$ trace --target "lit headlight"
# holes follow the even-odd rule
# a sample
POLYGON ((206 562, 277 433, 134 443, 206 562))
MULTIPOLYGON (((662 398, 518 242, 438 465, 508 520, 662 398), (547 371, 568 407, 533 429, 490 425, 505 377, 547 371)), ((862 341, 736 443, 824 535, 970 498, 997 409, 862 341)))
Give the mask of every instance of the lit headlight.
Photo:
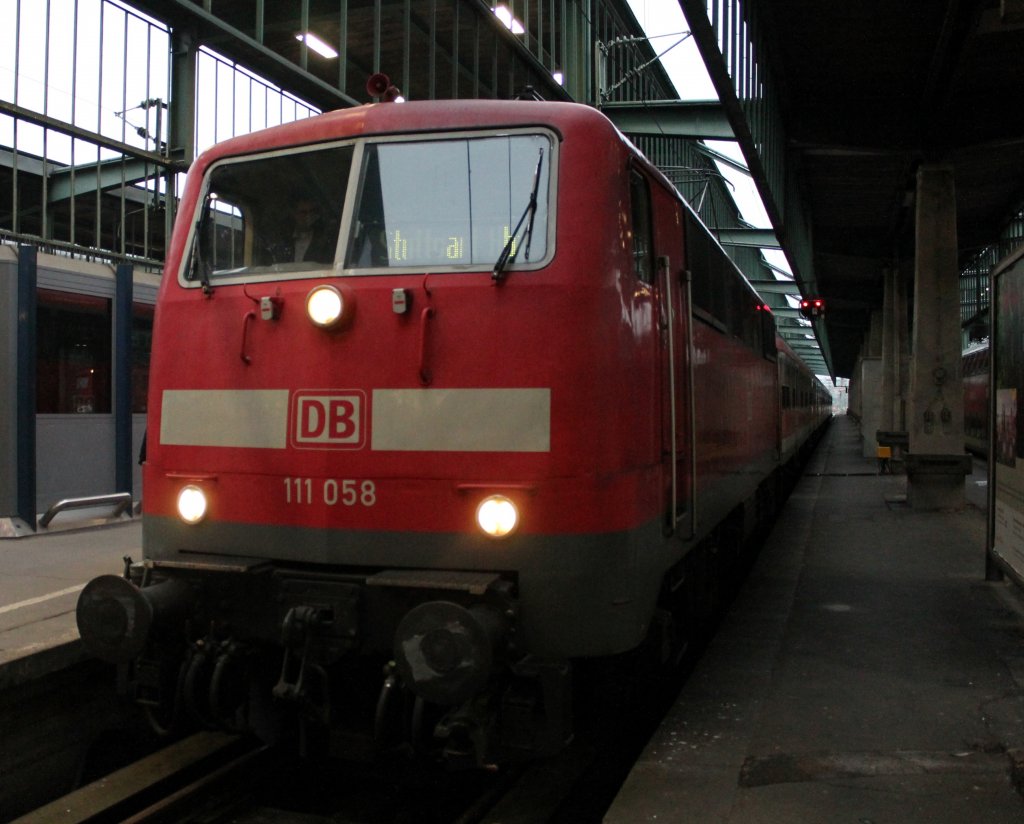
POLYGON ((518 524, 519 514, 516 505, 507 497, 499 495, 494 495, 483 500, 478 507, 476 513, 477 524, 486 534, 492 537, 503 537, 514 531, 518 524))
POLYGON ((205 493, 198 487, 191 484, 182 488, 178 495, 177 502, 178 512, 183 521, 189 524, 196 524, 204 518, 207 510, 207 499, 205 493))
POLYGON ((306 299, 306 311, 311 321, 316 325, 322 327, 330 327, 337 323, 342 316, 345 308, 345 303, 341 294, 337 288, 329 285, 320 285, 311 290, 306 299))

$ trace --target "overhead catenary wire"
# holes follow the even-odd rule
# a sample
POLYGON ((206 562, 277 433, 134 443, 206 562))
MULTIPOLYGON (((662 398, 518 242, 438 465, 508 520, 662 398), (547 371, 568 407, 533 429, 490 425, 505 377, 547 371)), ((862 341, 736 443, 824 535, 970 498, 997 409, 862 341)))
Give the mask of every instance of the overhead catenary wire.
MULTIPOLYGON (((651 66, 659 62, 664 55, 688 39, 692 34, 688 31, 666 35, 659 35, 655 37, 674 36, 683 35, 663 51, 640 65, 628 71, 615 83, 600 92, 602 101, 607 99, 611 94, 623 85, 639 75, 651 66)), ((633 44, 639 42, 645 42, 656 38, 632 37, 620 37, 606 43, 598 43, 599 47, 607 54, 610 47, 633 44)))

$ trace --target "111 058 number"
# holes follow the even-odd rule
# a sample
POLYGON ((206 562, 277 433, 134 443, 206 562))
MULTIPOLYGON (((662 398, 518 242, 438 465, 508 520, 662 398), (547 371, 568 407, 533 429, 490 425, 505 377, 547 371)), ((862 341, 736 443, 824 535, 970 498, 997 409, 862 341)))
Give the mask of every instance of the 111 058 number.
POLYGON ((285 504, 294 504, 309 505, 315 503, 321 503, 327 506, 356 506, 371 507, 376 504, 377 491, 374 482, 369 480, 356 480, 316 479, 305 477, 287 477, 283 479, 285 489, 285 504))

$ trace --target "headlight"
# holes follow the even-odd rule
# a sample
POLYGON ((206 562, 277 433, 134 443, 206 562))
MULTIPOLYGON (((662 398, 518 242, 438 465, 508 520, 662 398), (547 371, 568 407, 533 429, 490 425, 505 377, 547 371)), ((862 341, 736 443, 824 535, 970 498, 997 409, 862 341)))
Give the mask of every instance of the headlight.
POLYGON ((330 327, 336 324, 341 318, 345 310, 345 302, 339 290, 333 286, 327 285, 320 285, 311 290, 306 299, 306 310, 311 322, 320 327, 330 327))
POLYGON ((183 521, 189 524, 199 523, 205 516, 207 509, 207 498, 202 489, 193 485, 189 485, 182 488, 178 495, 177 502, 178 512, 183 521))
POLYGON ((483 500, 478 507, 476 513, 477 524, 487 535, 497 538, 506 536, 515 530, 519 521, 519 514, 516 505, 507 497, 499 495, 493 495, 483 500))

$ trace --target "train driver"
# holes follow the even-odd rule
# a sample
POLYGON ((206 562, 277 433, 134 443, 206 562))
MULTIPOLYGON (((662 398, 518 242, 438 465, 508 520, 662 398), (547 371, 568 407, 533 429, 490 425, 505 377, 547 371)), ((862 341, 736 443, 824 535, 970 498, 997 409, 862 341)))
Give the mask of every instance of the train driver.
POLYGON ((337 238, 337 234, 331 232, 318 204, 310 198, 301 198, 295 202, 292 212, 291 254, 290 260, 296 262, 309 261, 328 264, 333 263, 337 238))

